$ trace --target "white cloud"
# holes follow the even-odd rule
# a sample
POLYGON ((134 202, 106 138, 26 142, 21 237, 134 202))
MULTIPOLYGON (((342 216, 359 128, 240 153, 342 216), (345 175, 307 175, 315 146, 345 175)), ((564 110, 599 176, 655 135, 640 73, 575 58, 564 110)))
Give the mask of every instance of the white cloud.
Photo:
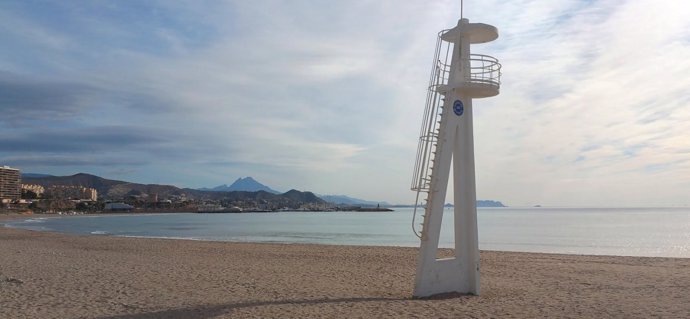
MULTIPOLYGON (((667 3, 670 7, 653 1, 618 2, 612 7, 583 7, 581 11, 568 12, 573 18, 563 22, 545 37, 529 37, 529 51, 519 51, 517 58, 509 46, 497 54, 508 55, 503 61, 506 76, 501 95, 491 102, 492 107, 477 119, 477 136, 487 136, 492 149, 480 146, 478 169, 494 170, 482 182, 491 195, 516 204, 589 205, 663 205, 669 203, 661 193, 671 191, 680 184, 687 183, 687 179, 679 176, 662 186, 649 182, 660 177, 648 168, 658 165, 665 171, 683 171, 687 169, 687 155, 675 151, 687 147, 690 140, 682 138, 688 128, 688 94, 681 88, 690 86, 690 79, 686 75, 690 63, 679 57, 688 53, 689 46, 678 41, 690 37, 690 24, 680 17, 689 15, 688 6, 680 2, 667 3), (672 15, 665 14, 666 10, 675 11, 672 15), (630 189, 645 190, 629 193, 630 189)), ((678 198, 671 203, 682 204, 684 199, 678 198)), ((552 13, 559 17, 564 13, 552 13)))

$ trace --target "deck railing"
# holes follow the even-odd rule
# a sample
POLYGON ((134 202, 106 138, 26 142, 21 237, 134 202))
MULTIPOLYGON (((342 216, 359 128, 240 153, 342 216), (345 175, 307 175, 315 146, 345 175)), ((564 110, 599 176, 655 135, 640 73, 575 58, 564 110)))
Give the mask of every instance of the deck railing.
POLYGON ((469 78, 466 80, 472 83, 483 84, 489 84, 497 86, 500 86, 501 66, 497 59, 491 56, 479 54, 470 54, 470 67, 469 78))

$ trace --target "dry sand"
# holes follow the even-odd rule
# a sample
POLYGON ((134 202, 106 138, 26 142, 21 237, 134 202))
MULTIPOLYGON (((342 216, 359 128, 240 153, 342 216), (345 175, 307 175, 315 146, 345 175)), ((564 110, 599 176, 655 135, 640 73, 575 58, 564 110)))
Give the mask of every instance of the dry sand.
POLYGON ((587 256, 483 251, 481 255, 482 295, 478 296, 453 295, 427 300, 411 299, 417 248, 257 244, 82 236, 27 231, 0 227, 0 318, 651 318, 690 318, 690 259, 587 256))

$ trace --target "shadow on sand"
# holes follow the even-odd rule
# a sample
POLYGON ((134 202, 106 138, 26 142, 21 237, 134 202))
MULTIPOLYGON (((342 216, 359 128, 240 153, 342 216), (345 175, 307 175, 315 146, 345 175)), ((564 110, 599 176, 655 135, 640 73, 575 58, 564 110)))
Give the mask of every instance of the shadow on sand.
POLYGON ((398 301, 413 300, 410 298, 345 298, 334 299, 324 298, 326 299, 302 300, 270 301, 264 301, 210 305, 201 305, 175 309, 165 310, 143 313, 136 313, 108 316, 97 317, 97 319, 121 319, 134 318, 143 319, 166 318, 212 318, 223 314, 227 314, 232 311, 237 309, 281 305, 313 305, 333 303, 354 302, 387 301, 398 301))

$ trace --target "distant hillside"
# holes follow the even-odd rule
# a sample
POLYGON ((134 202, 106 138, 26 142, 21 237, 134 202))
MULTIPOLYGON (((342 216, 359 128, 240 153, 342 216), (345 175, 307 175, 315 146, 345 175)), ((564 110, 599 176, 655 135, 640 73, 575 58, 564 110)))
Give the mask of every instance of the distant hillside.
POLYGON ((48 177, 52 177, 53 175, 44 174, 32 173, 21 173, 21 177, 22 179, 29 178, 33 178, 48 177))
POLYGON ((264 201, 269 202, 279 207, 295 207, 302 203, 322 204, 326 202, 312 193, 292 190, 282 194, 277 194, 263 190, 255 191, 205 191, 186 188, 182 189, 169 185, 145 184, 132 183, 124 181, 106 179, 93 175, 81 173, 70 176, 54 176, 26 178, 24 183, 37 184, 47 187, 53 185, 80 186, 94 188, 98 191, 99 199, 111 199, 118 200, 131 195, 156 194, 161 199, 184 194, 189 199, 209 200, 250 201, 264 201))
POLYGON ((280 192, 274 190, 267 186, 260 183, 251 177, 244 178, 239 178, 229 186, 225 184, 211 188, 203 188, 199 190, 206 191, 226 192, 241 191, 252 192, 263 191, 275 194, 279 194, 280 192))
POLYGON ((170 185, 144 184, 132 183, 123 181, 106 179, 93 175, 82 173, 69 176, 52 176, 44 177, 24 178, 22 182, 27 183, 38 184, 47 187, 53 185, 77 186, 93 188, 98 191, 99 197, 108 198, 121 198, 127 195, 140 194, 157 194, 161 196, 179 195, 183 193, 181 189, 170 185))
MULTIPOLYGON (((501 201, 488 200, 477 200, 476 205, 476 207, 509 207, 500 202, 501 201)), ((390 207, 414 207, 415 205, 413 204, 411 205, 393 205, 390 207)), ((447 203, 443 206, 448 207, 454 207, 454 205, 450 203, 447 203)))
MULTIPOLYGON (((476 207, 508 207, 499 201, 489 200, 488 200, 477 200, 476 203, 476 207)), ((454 205, 449 203, 448 203, 443 206, 450 207, 454 207, 454 205)))
POLYGON ((297 201, 305 202, 320 203, 324 203, 325 201, 317 196, 311 192, 303 192, 296 190, 293 189, 285 193, 281 196, 297 201))
POLYGON ((489 200, 477 200, 477 207, 508 207, 499 201, 489 200))
POLYGON ((319 195, 320 198, 328 202, 336 204, 367 206, 374 206, 378 205, 385 206, 390 206, 390 204, 386 202, 371 201, 355 198, 350 197, 345 195, 319 195))

